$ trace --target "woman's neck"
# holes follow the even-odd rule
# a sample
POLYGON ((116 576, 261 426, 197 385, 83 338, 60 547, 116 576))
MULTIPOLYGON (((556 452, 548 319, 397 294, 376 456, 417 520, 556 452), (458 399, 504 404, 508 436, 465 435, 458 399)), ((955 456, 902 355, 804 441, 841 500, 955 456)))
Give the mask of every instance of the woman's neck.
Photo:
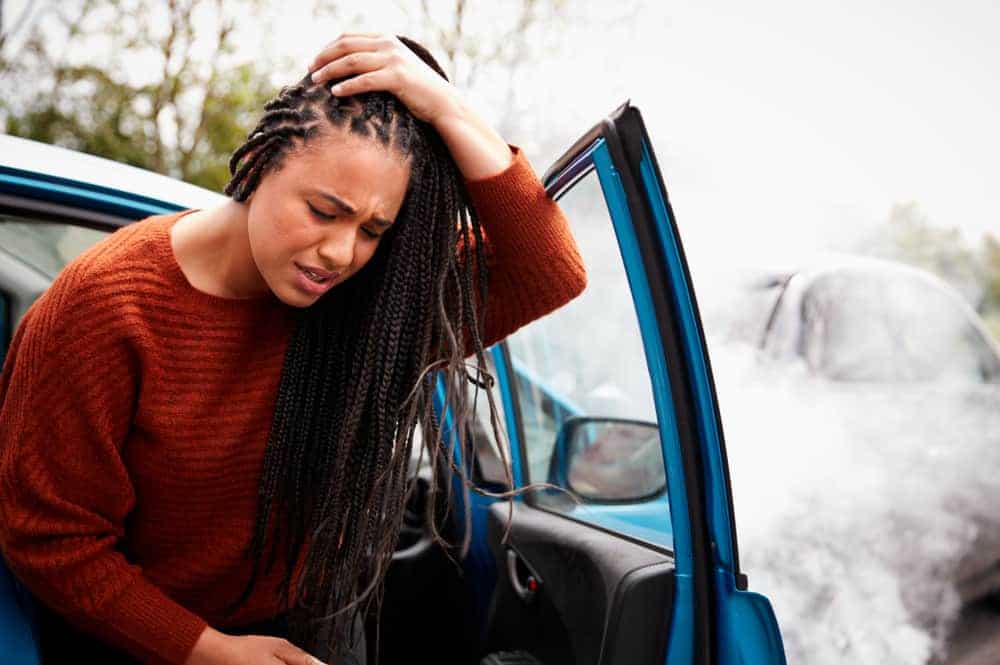
POLYGON ((177 261, 188 280, 198 290, 224 298, 242 299, 259 297, 267 294, 270 290, 260 273, 252 257, 247 230, 247 205, 227 198, 218 205, 184 215, 171 228, 171 243, 177 261))

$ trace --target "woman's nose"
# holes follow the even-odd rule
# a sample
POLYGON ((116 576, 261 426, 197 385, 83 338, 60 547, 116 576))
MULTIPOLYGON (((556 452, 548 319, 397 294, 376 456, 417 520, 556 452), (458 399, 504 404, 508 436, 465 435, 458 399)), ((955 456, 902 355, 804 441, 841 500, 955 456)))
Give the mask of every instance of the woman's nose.
POLYGON ((345 270, 353 264, 354 254, 358 231, 352 225, 345 224, 341 225, 334 225, 340 228, 331 228, 320 245, 318 253, 325 263, 324 268, 336 271, 345 270))

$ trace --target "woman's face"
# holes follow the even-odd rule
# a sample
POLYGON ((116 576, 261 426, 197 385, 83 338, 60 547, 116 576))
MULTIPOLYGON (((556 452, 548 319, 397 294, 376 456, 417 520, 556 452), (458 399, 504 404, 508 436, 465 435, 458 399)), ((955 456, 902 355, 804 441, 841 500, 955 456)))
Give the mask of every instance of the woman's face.
POLYGON ((326 134, 297 149, 286 154, 280 169, 265 174, 248 201, 248 231, 251 254, 261 275, 273 293, 286 304, 297 307, 309 307, 331 288, 355 274, 371 259, 384 233, 393 222, 402 206, 410 176, 410 163, 389 148, 382 147, 376 140, 359 136, 344 128, 328 127, 326 134))

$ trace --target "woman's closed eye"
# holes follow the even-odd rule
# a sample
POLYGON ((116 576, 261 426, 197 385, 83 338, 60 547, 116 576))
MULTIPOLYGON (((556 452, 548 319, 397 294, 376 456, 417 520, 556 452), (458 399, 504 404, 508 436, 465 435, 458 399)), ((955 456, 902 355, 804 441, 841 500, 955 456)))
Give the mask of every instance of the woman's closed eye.
MULTIPOLYGON (((313 214, 317 217, 323 219, 334 219, 337 215, 327 214, 313 207, 311 204, 307 203, 307 205, 313 214)), ((376 238, 380 237, 381 233, 376 233, 366 228, 362 227, 362 229, 367 236, 371 238, 376 238)))
POLYGON ((307 205, 313 214, 318 217, 322 219, 331 219, 335 218, 335 215, 325 213, 313 207, 311 203, 307 203, 307 205))

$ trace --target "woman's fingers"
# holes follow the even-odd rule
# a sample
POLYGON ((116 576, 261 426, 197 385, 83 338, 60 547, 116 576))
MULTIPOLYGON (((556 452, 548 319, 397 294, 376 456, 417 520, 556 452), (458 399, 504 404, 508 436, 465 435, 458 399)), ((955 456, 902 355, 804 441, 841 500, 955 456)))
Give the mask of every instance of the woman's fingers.
POLYGON ((354 35, 343 35, 326 46, 315 56, 309 67, 310 72, 346 54, 357 51, 376 51, 390 45, 392 41, 376 33, 365 33, 354 35))
POLYGON ((307 652, 295 646, 289 642, 283 640, 284 644, 280 645, 273 654, 283 661, 288 665, 325 665, 322 661, 314 657, 307 652))
POLYGON ((397 97, 417 119, 431 124, 460 110, 460 99, 452 84, 440 76, 415 53, 394 36, 377 33, 344 34, 323 48, 309 68, 314 83, 323 84, 335 78, 341 82, 331 87, 331 93, 344 97, 365 92, 386 91, 397 97))
POLYGON ((375 71, 386 65, 390 58, 386 53, 373 51, 357 51, 348 54, 324 65, 314 71, 311 78, 314 83, 321 83, 329 80, 343 78, 375 71))
POLYGON ((331 87, 331 91, 335 96, 344 97, 360 94, 364 92, 379 90, 393 92, 393 75, 389 70, 383 69, 377 70, 354 76, 331 87))

